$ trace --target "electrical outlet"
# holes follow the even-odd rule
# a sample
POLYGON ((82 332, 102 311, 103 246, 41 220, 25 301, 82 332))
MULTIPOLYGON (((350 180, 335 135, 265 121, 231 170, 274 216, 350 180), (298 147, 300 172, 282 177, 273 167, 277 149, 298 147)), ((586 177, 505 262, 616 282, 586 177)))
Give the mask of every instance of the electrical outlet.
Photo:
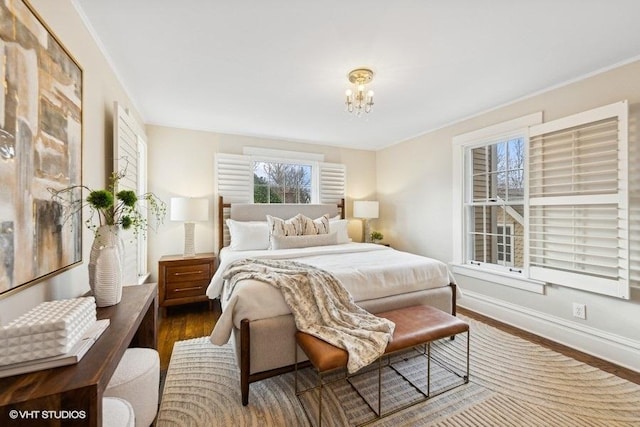
POLYGON ((586 319, 586 306, 585 304, 577 303, 573 303, 573 315, 574 317, 582 319, 586 319))

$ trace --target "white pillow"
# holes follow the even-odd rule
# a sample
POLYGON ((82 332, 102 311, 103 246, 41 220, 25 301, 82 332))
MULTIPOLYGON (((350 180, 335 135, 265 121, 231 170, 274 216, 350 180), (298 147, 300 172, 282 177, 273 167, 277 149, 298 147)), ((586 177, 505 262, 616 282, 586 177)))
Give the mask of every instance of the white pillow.
POLYGON ((337 243, 339 244, 350 243, 351 241, 348 234, 348 220, 344 219, 337 220, 330 220, 329 225, 330 233, 337 233, 337 243))
POLYGON ((294 236, 271 235, 271 249, 277 250, 278 249, 283 249, 300 248, 316 246, 336 245, 338 242, 336 233, 332 233, 328 234, 318 234, 294 236))
POLYGON ((240 251, 247 250, 254 250, 269 249, 269 228, 267 222, 263 221, 248 221, 246 222, 227 219, 226 222, 229 229, 231 241, 230 242, 230 249, 240 251))

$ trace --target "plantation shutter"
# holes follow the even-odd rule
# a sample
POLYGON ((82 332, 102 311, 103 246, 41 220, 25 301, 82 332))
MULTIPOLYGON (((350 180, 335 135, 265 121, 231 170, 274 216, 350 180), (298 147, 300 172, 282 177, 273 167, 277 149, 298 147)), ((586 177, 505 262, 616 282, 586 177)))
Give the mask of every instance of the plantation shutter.
POLYGON ((251 160, 249 156, 217 153, 216 160, 217 194, 224 197, 224 202, 235 203, 251 203, 253 200, 253 168, 251 160))
POLYGON ((621 298, 629 299, 629 215, 628 194, 627 101, 606 106, 530 128, 529 155, 529 251, 530 278, 621 298))
MULTIPOLYGON (((215 159, 216 170, 215 174, 217 182, 216 185, 217 195, 222 196, 225 203, 253 203, 253 165, 250 156, 218 153, 215 159)), ((223 225, 222 247, 229 244, 230 238, 228 227, 223 225)), ((230 214, 229 209, 222 210, 223 220, 226 220, 230 214)))
POLYGON ((341 199, 345 198, 346 188, 346 168, 344 164, 324 163, 318 163, 319 171, 319 203, 338 203, 341 199))
MULTIPOLYGON (((114 106, 115 113, 114 126, 114 172, 126 171, 124 178, 119 181, 117 191, 124 190, 132 190, 138 195, 146 193, 146 136, 144 130, 132 116, 121 106, 116 102, 114 106)), ((130 285, 137 284, 142 281, 147 273, 146 243, 142 233, 135 237, 133 230, 120 230, 121 235, 124 245, 123 285, 130 285)))

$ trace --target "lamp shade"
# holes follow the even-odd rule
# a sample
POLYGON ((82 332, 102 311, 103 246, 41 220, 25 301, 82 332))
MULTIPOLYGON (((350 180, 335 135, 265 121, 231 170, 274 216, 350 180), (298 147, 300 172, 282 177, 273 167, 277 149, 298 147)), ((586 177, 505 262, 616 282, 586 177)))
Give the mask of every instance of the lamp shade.
POLYGON ((362 218, 373 219, 378 218, 379 214, 379 203, 376 201, 354 201, 354 217, 358 218, 362 218))
POLYGON ((207 221, 209 214, 209 206, 208 199, 204 198, 183 198, 171 198, 171 221, 178 221, 193 222, 198 221, 207 221))

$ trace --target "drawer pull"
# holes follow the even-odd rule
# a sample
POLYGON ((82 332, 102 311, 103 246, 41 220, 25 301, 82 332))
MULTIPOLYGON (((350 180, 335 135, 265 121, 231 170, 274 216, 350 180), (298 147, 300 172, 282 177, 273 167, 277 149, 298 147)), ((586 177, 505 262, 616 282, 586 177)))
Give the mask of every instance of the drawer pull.
POLYGON ((174 292, 180 292, 197 290, 202 289, 202 286, 194 286, 196 287, 182 288, 178 288, 174 289, 174 292))
POLYGON ((174 276, 181 276, 186 275, 201 274, 205 272, 201 270, 197 270, 199 271, 182 272, 178 272, 174 273, 174 276))

